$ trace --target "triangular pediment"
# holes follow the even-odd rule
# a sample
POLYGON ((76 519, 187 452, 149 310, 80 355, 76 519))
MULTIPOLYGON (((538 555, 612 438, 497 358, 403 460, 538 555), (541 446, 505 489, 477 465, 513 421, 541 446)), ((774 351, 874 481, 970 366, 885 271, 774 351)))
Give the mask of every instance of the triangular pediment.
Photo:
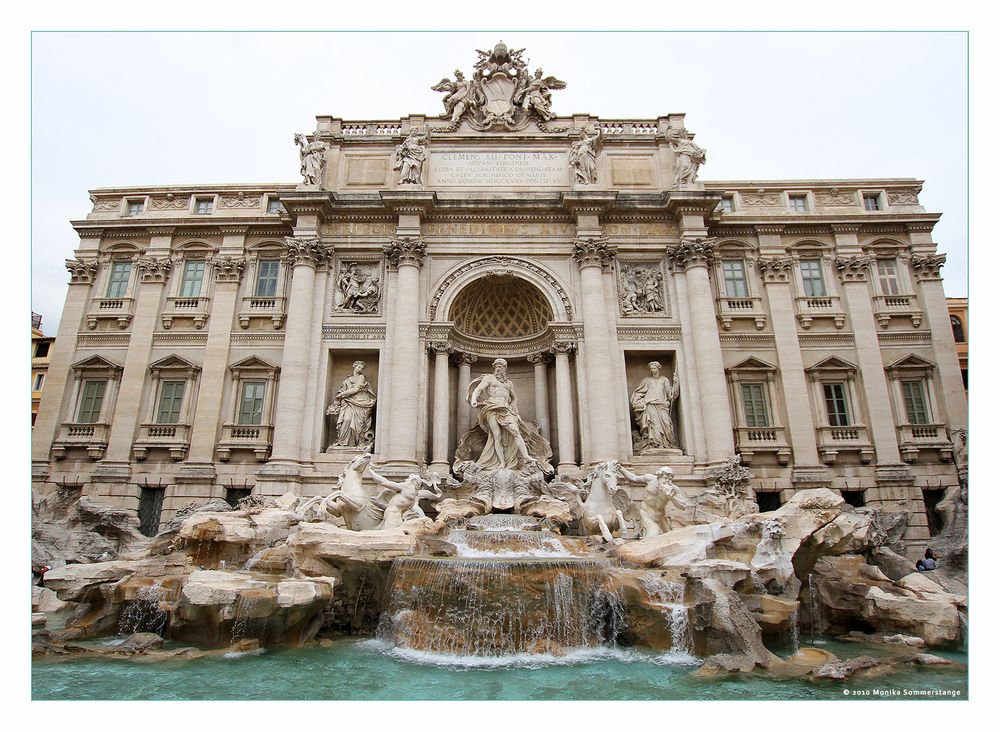
POLYGON ((728 369, 730 371, 746 371, 748 370, 776 372, 778 367, 754 357, 750 357, 728 369))
POLYGON ((807 372, 821 370, 845 370, 856 371, 858 367, 854 364, 847 361, 837 356, 830 356, 805 369, 807 372))
POLYGON ((108 369, 121 371, 123 367, 115 363, 100 355, 94 355, 72 364, 73 370, 85 370, 108 369))
POLYGON ((890 369, 902 369, 906 368, 929 369, 936 368, 934 363, 914 354, 909 354, 894 362, 885 368, 890 369))
POLYGON ((200 370, 201 367, 175 354, 171 354, 151 364, 149 368, 154 370, 175 369, 187 369, 200 370))
POLYGON ((280 370, 278 366, 262 359, 255 355, 253 355, 231 364, 229 368, 232 370, 251 370, 276 371, 280 370))

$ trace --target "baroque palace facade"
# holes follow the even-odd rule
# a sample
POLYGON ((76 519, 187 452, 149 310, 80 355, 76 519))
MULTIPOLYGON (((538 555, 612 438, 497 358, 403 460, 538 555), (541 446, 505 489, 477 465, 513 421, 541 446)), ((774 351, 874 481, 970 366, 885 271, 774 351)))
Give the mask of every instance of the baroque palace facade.
POLYGON ((461 436, 476 423, 468 386, 504 357, 521 412, 551 445, 553 470, 571 478, 599 461, 616 458, 638 473, 669 465, 681 489, 697 489, 733 453, 741 453, 762 510, 770 510, 797 490, 822 486, 841 490, 849 502, 910 512, 907 538, 915 548, 928 539, 928 508, 957 480, 952 443, 966 428, 967 405, 932 232, 939 215, 919 204, 920 182, 912 179, 698 181, 704 155, 679 114, 640 120, 554 115, 549 105, 564 82, 527 71, 518 54, 501 46, 481 54, 472 78, 443 79, 444 115, 354 122, 321 115, 313 134, 299 137, 303 184, 97 189, 90 215, 72 223, 81 240, 69 268, 70 284, 33 433, 33 478, 36 491, 74 485, 98 500, 138 510, 147 534, 190 502, 257 494, 328 494, 349 460, 367 450, 386 476, 449 471, 461 436), (649 440, 635 392, 654 360, 676 387, 667 404, 677 429, 668 441, 649 440), (367 392, 350 425, 340 415, 355 383, 367 392))

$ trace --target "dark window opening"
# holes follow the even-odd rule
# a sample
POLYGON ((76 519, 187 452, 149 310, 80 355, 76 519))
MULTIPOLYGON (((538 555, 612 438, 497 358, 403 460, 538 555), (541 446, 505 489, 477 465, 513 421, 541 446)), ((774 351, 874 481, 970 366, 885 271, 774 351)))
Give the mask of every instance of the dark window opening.
POLYGON ((960 343, 965 342, 964 328, 961 319, 957 316, 951 314, 950 319, 953 332, 953 336, 955 341, 960 343))
POLYGON ((50 342, 46 341, 41 341, 36 344, 36 347, 34 357, 37 358, 42 358, 47 356, 49 351, 50 342))
POLYGON ((932 537, 940 533, 943 527, 943 519, 936 509, 937 506, 944 496, 945 491, 942 489, 923 489, 922 492, 929 532, 932 537))
POLYGON ((755 492, 756 501, 762 513, 776 510, 781 507, 782 503, 779 492, 755 492))
POLYGON ((251 495, 252 489, 248 488, 230 488, 226 490, 226 495, 225 499, 227 503, 235 508, 238 502, 242 499, 251 495))
POLYGON ((841 490, 841 494, 844 499, 850 506, 858 508, 862 507, 866 505, 864 491, 851 491, 841 490))
POLYGON ((141 492, 139 510, 140 532, 146 536, 152 537, 158 533, 165 492, 165 488, 142 488, 141 492))
POLYGON ((968 369, 961 369, 961 374, 965 390, 968 391, 968 369))

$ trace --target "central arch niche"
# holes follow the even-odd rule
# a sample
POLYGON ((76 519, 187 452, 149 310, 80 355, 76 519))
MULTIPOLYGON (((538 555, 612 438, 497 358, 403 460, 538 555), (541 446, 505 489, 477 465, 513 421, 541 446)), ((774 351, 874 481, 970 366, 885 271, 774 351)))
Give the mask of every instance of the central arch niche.
POLYGON ((534 338, 546 332, 553 317, 552 309, 544 295, 533 285, 522 279, 509 275, 495 275, 478 279, 461 290, 450 309, 449 319, 460 334, 473 339, 497 340, 534 338))

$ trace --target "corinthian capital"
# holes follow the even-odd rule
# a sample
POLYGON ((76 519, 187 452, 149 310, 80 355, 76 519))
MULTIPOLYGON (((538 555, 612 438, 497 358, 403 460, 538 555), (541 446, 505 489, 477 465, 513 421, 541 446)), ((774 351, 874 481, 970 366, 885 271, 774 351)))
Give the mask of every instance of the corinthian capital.
POLYGON ((697 266, 707 266, 713 260, 716 238, 696 237, 698 238, 684 238, 678 245, 667 248, 667 259, 678 269, 687 269, 697 266))
POLYGON ((422 264, 426 249, 426 245, 421 237, 402 237, 392 240, 383 247, 386 256, 392 267, 396 268, 407 265, 419 268, 422 264))
POLYGON ((585 239, 577 239, 574 244, 573 257, 581 269, 596 266, 608 271, 617 253, 616 249, 609 244, 607 238, 592 237, 585 239))
POLYGON ((86 260, 78 259, 66 259, 65 264, 70 274, 71 283, 77 283, 88 284, 92 282, 95 276, 99 266, 97 260, 91 259, 86 260))
POLYGON ((757 266, 766 284, 767 283, 785 283, 789 282, 793 263, 793 259, 789 257, 761 257, 757 262, 757 266))
POLYGON ((940 271, 946 260, 946 254, 921 255, 914 255, 911 260, 911 264, 913 268, 917 281, 941 280, 941 276, 940 271))
POLYGON ((838 258, 836 261, 836 267, 840 278, 842 282, 867 282, 873 258, 869 256, 852 256, 848 258, 838 258))
POLYGON ((287 249, 286 258, 289 264, 293 266, 302 265, 314 268, 327 264, 333 254, 333 247, 322 243, 319 238, 291 237, 285 237, 287 249))
POLYGON ((243 257, 234 257, 228 256, 214 257, 209 260, 209 264, 213 268, 217 282, 239 282, 246 264, 246 259, 243 257))
POLYGON ((162 283, 166 281, 169 276, 172 267, 172 263, 169 257, 159 257, 146 256, 137 258, 136 267, 141 282, 147 282, 162 283))

